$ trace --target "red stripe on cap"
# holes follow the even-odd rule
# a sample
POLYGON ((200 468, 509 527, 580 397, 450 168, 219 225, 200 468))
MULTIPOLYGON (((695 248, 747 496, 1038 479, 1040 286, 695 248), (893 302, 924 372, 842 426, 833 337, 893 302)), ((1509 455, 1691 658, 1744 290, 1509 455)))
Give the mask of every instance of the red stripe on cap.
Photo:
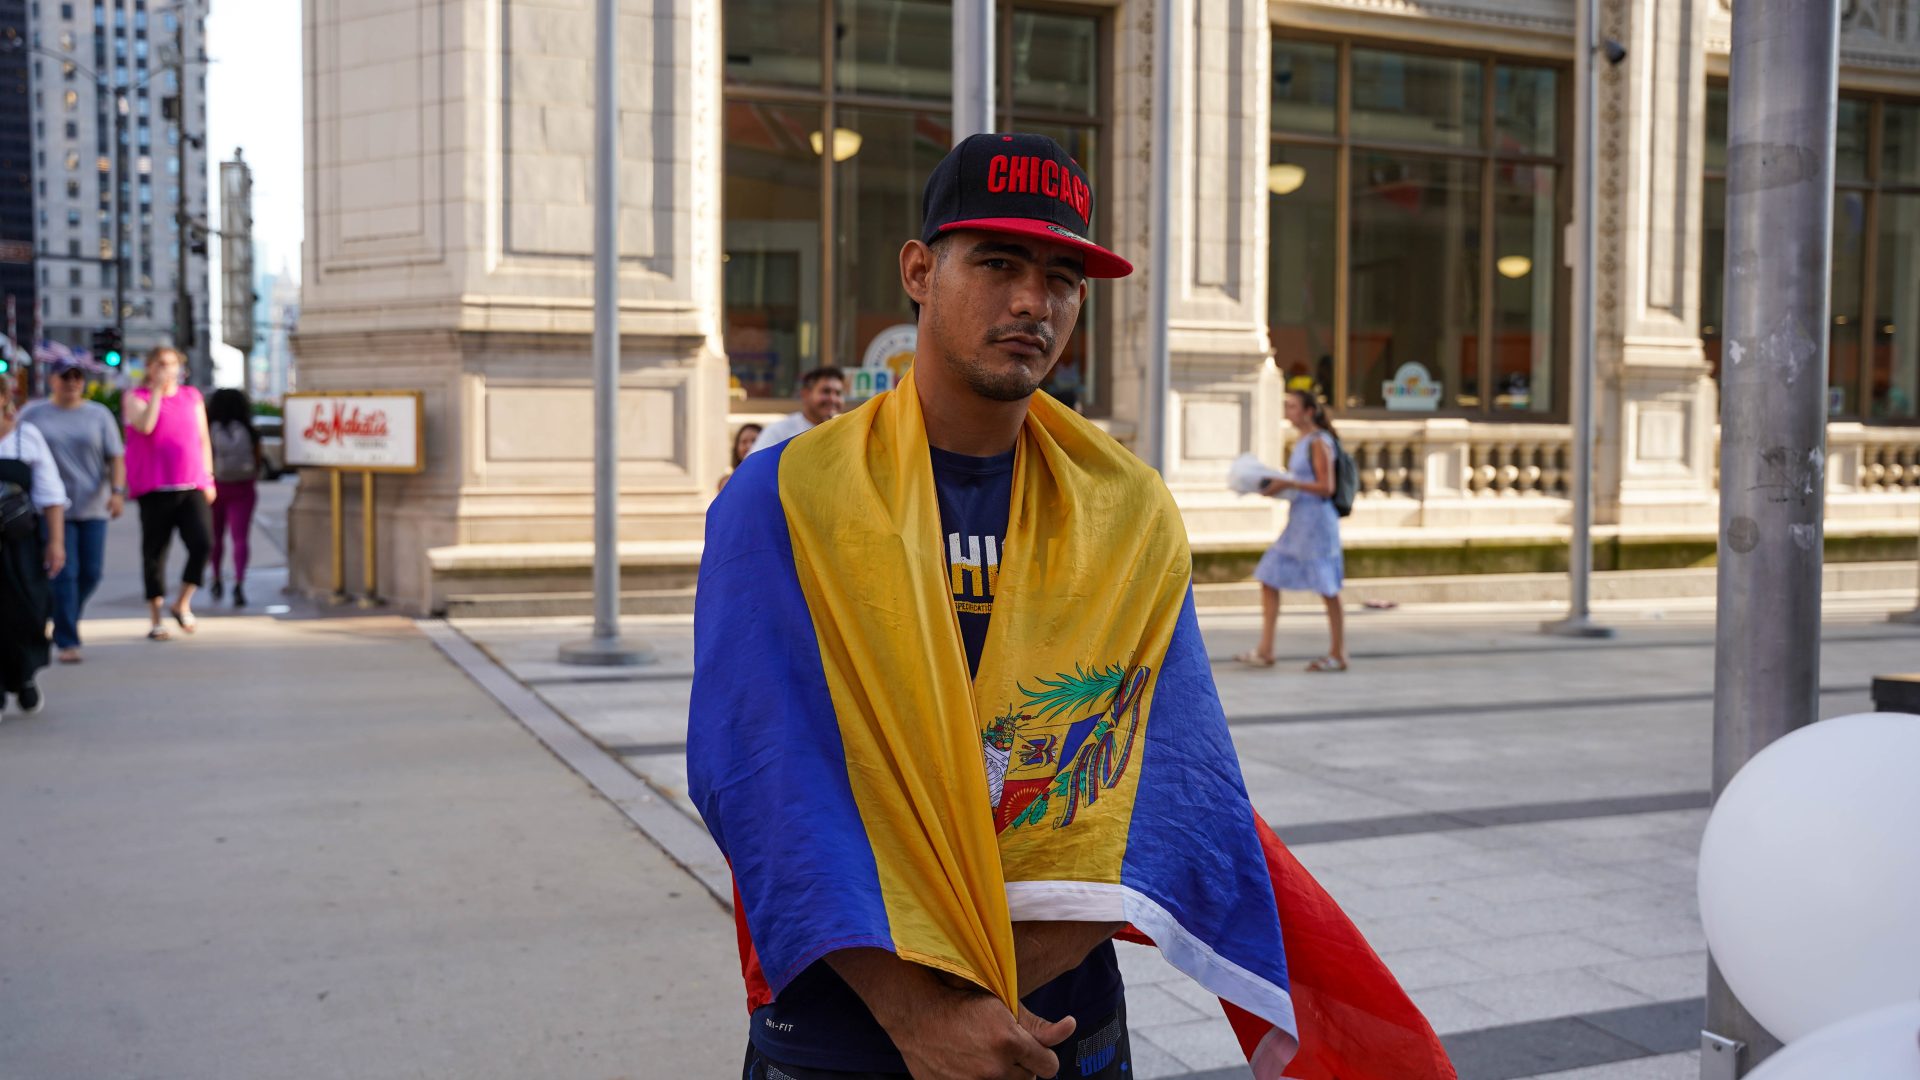
POLYGON ((1086 259, 1085 272, 1089 278, 1122 278, 1133 273, 1133 265, 1119 255, 1051 222, 1029 218, 981 218, 952 222, 940 227, 938 231, 944 233, 959 230, 973 230, 1028 237, 1073 248, 1083 253, 1086 259))

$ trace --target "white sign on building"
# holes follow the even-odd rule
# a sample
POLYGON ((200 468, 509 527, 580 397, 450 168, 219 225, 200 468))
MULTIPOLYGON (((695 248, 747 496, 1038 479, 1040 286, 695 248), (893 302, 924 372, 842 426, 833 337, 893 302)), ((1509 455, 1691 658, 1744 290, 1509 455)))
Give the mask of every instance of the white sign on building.
POLYGON ((416 473, 424 470, 422 398, 419 391, 292 393, 285 398, 284 432, 286 461, 289 467, 311 467, 373 472, 416 473))

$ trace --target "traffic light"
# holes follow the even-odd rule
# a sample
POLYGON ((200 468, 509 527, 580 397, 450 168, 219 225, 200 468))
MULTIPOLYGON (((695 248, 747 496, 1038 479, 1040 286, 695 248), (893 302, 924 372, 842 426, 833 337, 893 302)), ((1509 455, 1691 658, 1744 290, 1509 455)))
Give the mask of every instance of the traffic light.
POLYGON ((122 344, 119 331, 115 327, 94 331, 92 341, 93 351, 96 357, 109 368, 119 368, 122 363, 122 344))
POLYGON ((9 359, 2 353, 0 353, 0 376, 8 375, 11 371, 11 365, 9 359))

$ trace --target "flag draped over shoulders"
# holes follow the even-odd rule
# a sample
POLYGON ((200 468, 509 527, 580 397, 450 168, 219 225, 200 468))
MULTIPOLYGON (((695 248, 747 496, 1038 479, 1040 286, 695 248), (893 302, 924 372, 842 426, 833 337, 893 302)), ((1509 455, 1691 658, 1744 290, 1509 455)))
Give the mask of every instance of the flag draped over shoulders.
POLYGON ((1035 396, 1017 443, 1009 521, 979 673, 971 678, 956 618, 920 401, 910 374, 896 390, 742 464, 710 511, 696 604, 696 656, 688 745, 692 797, 733 869, 750 1006, 774 999, 806 966, 836 950, 872 946, 972 981, 1017 1006, 1013 921, 1120 921, 1226 1003, 1256 1075, 1420 1080, 1454 1075, 1430 1029, 1357 933, 1260 821, 1245 791, 1192 606, 1190 557, 1178 512, 1160 479, 1110 438, 1042 393, 1035 396), (1326 962, 1350 969, 1332 975, 1305 966, 1326 962))

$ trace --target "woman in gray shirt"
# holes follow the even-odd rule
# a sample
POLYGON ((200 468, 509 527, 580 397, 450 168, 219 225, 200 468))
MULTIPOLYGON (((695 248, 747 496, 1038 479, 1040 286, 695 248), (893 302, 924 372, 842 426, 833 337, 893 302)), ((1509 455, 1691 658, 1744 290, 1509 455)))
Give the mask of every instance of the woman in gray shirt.
POLYGON ((52 581, 54 644, 62 664, 81 661, 79 623, 84 607, 101 579, 108 522, 121 516, 126 490, 123 443, 118 420, 107 408, 86 398, 87 373, 75 360, 55 361, 50 372, 52 396, 21 411, 20 423, 34 425, 47 442, 71 502, 65 525, 66 565, 52 581))

